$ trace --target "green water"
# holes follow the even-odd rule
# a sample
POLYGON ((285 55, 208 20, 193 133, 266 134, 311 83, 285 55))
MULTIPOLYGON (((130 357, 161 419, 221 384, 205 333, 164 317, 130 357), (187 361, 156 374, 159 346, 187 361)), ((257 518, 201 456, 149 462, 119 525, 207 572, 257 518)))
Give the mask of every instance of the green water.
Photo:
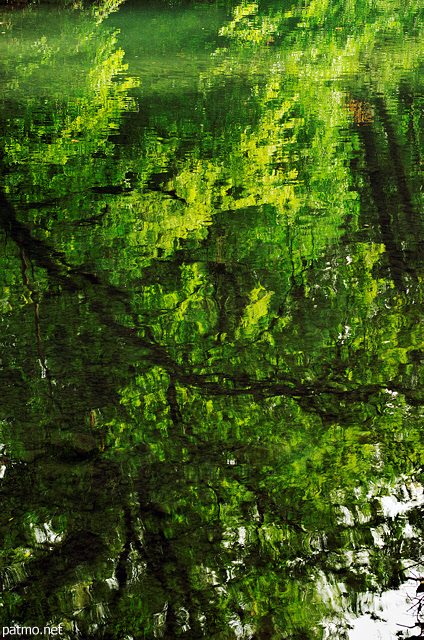
POLYGON ((415 594, 423 568, 424 354, 424 11, 419 1, 332 2, 324 0, 277 4, 206 5, 120 4, 118 0, 92 8, 41 6, 0 9, 0 534, 0 623, 4 636, 23 635, 19 628, 61 627, 62 639, 346 640, 417 637, 423 626, 421 592, 415 594))

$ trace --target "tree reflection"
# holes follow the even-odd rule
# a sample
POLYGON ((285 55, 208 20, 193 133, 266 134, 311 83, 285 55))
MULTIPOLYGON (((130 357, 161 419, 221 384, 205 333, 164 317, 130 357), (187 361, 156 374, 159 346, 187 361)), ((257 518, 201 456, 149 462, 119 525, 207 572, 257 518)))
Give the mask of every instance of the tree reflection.
MULTIPOLYGON (((411 17, 379 6, 355 42, 336 31, 335 24, 353 25, 351 6, 329 18, 323 3, 314 2, 292 15, 260 12, 255 5, 239 7, 222 31, 229 45, 216 51, 183 120, 165 102, 146 106, 135 90, 137 82, 128 75, 114 34, 95 30, 85 54, 96 63, 68 96, 60 96, 58 82, 45 97, 11 102, 3 125, 4 169, 0 221, 4 236, 2 296, 2 508, 0 527, 4 541, 1 570, 2 624, 64 624, 65 637, 136 638, 322 638, 332 624, 339 639, 347 634, 348 613, 361 614, 361 593, 397 588, 405 579, 404 561, 423 557, 420 504, 391 516, 384 511, 381 499, 389 493, 406 505, 421 477, 423 400, 422 389, 421 175, 415 164, 421 152, 420 80, 411 76, 409 91, 400 72, 389 73, 394 61, 421 57, 422 39, 413 40, 404 53, 398 42, 411 17), (378 75, 390 96, 362 88, 355 76, 361 56, 372 67, 377 50, 391 33, 386 62, 378 75), (287 44, 277 35, 295 21, 287 44), (120 145, 117 132, 124 137, 131 127, 131 145, 120 145)), ((420 630, 421 596, 417 592, 413 613, 420 630)), ((18 90, 39 67, 26 76, 20 69, 14 81, 18 90)), ((414 31, 421 32, 421 15, 416 7, 414 31)), ((60 74, 52 53, 51 72, 60 74)))

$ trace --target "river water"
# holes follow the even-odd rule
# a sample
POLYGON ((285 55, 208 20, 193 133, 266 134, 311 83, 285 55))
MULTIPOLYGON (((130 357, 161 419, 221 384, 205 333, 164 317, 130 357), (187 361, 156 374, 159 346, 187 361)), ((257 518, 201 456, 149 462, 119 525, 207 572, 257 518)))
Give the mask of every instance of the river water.
POLYGON ((424 409, 424 206, 424 10, 417 0, 332 3, 316 0, 294 3, 190 4, 140 3, 103 0, 96 7, 35 5, 0 8, 0 534, 0 620, 4 637, 23 633, 72 639, 347 640, 419 637, 424 625, 422 613, 424 409))

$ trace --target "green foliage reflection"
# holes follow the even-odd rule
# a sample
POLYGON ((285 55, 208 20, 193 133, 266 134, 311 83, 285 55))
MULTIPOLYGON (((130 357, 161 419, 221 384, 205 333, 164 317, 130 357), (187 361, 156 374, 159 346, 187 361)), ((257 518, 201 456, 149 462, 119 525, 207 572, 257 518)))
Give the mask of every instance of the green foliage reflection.
POLYGON ((2 122, 1 267, 2 495, 1 622, 37 625, 63 623, 66 637, 121 638, 322 638, 332 624, 342 638, 362 594, 400 585, 403 561, 422 558, 421 511, 408 505, 402 493, 416 494, 421 481, 423 412, 422 237, 422 84, 418 72, 422 50, 422 7, 397 3, 346 4, 314 1, 286 11, 243 3, 221 29, 222 44, 196 74, 196 91, 179 76, 172 91, 155 94, 156 71, 150 70, 151 84, 132 78, 116 33, 104 29, 100 19, 111 5, 64 20, 63 42, 74 42, 66 53, 39 28, 35 49, 24 49, 17 69, 6 63, 7 104, 2 122), (386 495, 398 498, 399 512, 389 517, 382 506, 386 495), (64 77, 73 76, 63 96, 64 77))

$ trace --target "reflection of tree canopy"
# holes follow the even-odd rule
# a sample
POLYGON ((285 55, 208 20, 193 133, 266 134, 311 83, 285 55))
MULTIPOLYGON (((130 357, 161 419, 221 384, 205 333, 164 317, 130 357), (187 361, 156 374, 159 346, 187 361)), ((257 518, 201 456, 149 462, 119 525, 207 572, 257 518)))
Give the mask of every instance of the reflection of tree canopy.
MULTIPOLYGON (((5 542, 1 568, 3 624, 64 624, 68 637, 211 638, 319 638, 332 621, 338 638, 343 634, 342 593, 346 610, 357 611, 358 593, 399 584, 403 557, 420 558, 420 511, 388 517, 380 506, 383 494, 415 490, 408 474, 420 467, 422 414, 421 231, 421 116, 418 77, 395 71, 402 64, 412 70, 421 56, 421 40, 412 38, 404 50, 398 44, 413 15, 416 35, 422 32, 418 6, 405 14, 377 3, 365 9, 368 27, 355 38, 329 31, 331 25, 356 26, 359 9, 353 4, 329 13, 328 4, 315 2, 292 16, 243 4, 221 33, 228 38, 200 79, 196 103, 184 105, 189 117, 178 119, 166 102, 149 107, 136 95, 135 82, 127 76, 115 37, 100 30, 85 53, 96 60, 90 74, 76 83, 71 95, 60 96, 60 77, 46 97, 10 102, 2 138, 4 173, 0 206, 5 248, 2 255, 2 357, 3 508, 0 527, 5 542), (367 104, 368 119, 354 118, 355 103, 367 104), (375 60, 388 60, 376 75, 375 60), (405 525, 413 527, 413 536, 404 539, 405 525), (387 59, 380 52, 388 37, 387 59), (119 144, 131 134, 131 145, 119 144)), ((30 76, 18 69, 13 86, 26 92, 30 76)), ((53 56, 45 66, 60 74, 53 56)))

